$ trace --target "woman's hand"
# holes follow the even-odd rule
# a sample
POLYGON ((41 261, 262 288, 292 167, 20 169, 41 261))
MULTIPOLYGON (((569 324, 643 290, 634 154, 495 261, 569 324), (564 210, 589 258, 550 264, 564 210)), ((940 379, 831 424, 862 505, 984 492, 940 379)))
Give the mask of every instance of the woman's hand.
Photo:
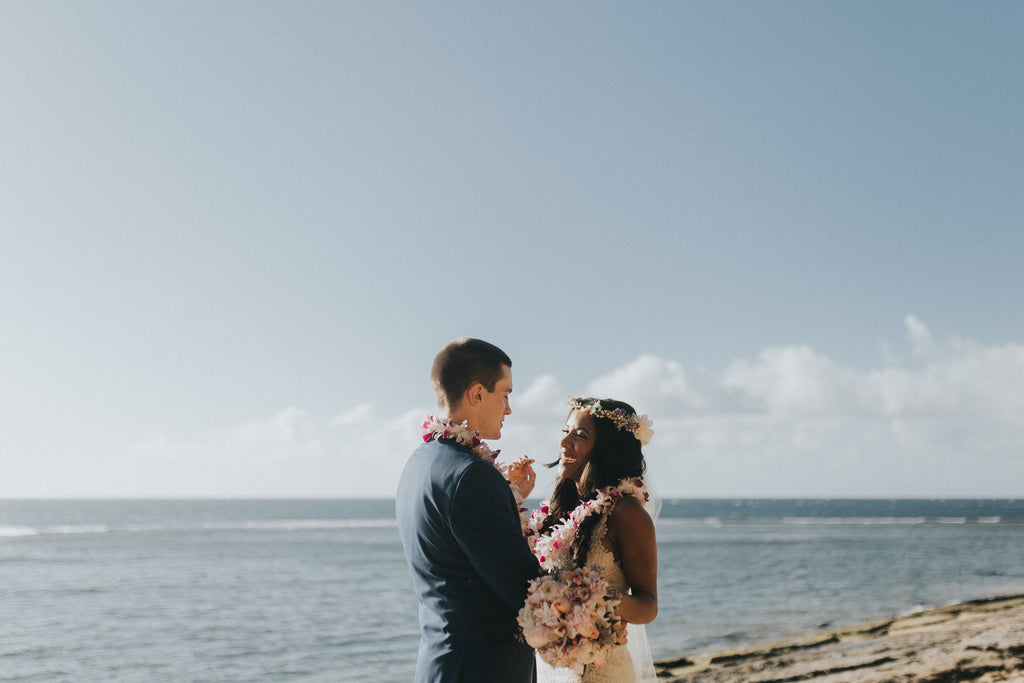
POLYGON ((528 497, 534 488, 536 475, 532 467, 534 460, 524 456, 510 463, 506 469, 506 477, 510 484, 516 487, 521 495, 524 499, 528 497))

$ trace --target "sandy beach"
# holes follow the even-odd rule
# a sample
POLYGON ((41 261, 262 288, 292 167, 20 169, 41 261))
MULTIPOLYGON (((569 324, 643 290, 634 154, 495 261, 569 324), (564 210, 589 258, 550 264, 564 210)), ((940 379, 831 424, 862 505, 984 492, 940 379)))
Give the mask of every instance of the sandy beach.
POLYGON ((922 611, 909 615, 837 630, 823 630, 815 635, 747 650, 688 657, 656 663, 659 679, 673 683, 780 683, 796 681, 814 681, 822 683, 893 683, 897 682, 952 683, 971 681, 978 683, 1013 682, 1024 683, 1024 594, 969 602, 922 611))

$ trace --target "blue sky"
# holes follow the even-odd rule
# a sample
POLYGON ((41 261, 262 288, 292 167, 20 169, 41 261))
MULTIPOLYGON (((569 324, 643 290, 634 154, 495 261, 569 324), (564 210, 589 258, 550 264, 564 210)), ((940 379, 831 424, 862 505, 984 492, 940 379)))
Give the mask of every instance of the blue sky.
POLYGON ((499 446, 507 454, 552 458, 568 393, 613 394, 652 416, 657 434, 647 452, 656 489, 668 496, 1018 496, 1024 471, 1024 318, 1020 307, 1024 204, 1024 8, 1018 3, 878 2, 474 3, 6 2, 0 16, 0 496, 388 496, 433 399, 427 375, 434 353, 450 339, 468 335, 495 341, 514 357, 513 411, 499 446))

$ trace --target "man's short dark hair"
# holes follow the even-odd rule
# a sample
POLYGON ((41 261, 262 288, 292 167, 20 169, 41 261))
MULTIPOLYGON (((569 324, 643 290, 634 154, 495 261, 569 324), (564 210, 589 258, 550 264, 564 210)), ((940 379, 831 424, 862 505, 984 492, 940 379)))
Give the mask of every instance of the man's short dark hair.
POLYGON ((462 338, 449 343, 436 355, 431 372, 431 378, 439 405, 443 409, 451 410, 457 407, 467 389, 478 381, 489 391, 494 391, 496 383, 504 376, 503 366, 511 367, 511 361, 508 355, 498 347, 483 340, 471 338, 462 338))

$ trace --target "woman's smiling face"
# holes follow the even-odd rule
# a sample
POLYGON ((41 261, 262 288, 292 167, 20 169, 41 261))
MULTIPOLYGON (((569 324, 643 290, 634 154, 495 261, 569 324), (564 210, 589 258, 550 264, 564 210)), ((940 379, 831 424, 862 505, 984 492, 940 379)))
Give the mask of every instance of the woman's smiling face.
POLYGON ((587 411, 575 410, 570 413, 563 431, 563 436, 560 441, 559 478, 572 480, 578 484, 588 463, 595 444, 596 436, 594 419, 587 411))

